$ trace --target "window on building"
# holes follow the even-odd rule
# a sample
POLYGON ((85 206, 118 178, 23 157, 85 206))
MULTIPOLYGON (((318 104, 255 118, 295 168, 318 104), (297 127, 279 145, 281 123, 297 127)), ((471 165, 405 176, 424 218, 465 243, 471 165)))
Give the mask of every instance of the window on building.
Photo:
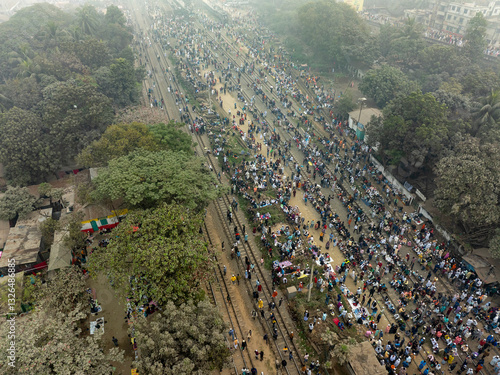
POLYGON ((447 20, 450 20, 451 19, 451 15, 448 15, 447 18, 447 20))
POLYGON ((457 7, 457 12, 460 12, 461 8, 459 7, 457 7))
POLYGON ((460 18, 459 23, 462 24, 464 20, 463 18, 460 18))
POLYGON ((454 11, 455 11, 456 7, 454 6, 453 5, 451 9, 454 11))
POLYGON ((455 16, 454 15, 453 20, 456 20, 457 18, 457 16, 455 16))
POLYGON ((468 9, 464 9, 463 13, 466 14, 468 13, 468 9))

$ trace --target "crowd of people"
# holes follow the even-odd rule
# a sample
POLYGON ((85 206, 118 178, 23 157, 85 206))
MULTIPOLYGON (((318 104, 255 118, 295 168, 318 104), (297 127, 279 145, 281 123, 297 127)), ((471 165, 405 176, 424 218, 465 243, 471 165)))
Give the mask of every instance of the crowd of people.
MULTIPOLYGON (((223 94, 233 90, 238 101, 226 107, 227 117, 216 122, 207 122, 200 117, 192 125, 192 131, 206 131, 211 142, 211 153, 220 158, 223 172, 230 180, 232 193, 241 195, 248 200, 253 234, 259 235, 269 257, 278 258, 271 273, 274 286, 293 282, 301 290, 304 286, 297 276, 314 272, 314 282, 320 293, 324 293, 327 309, 318 319, 332 312, 339 316, 336 323, 339 328, 360 324, 373 344, 375 353, 390 374, 404 374, 420 354, 418 369, 426 374, 458 368, 458 373, 480 371, 486 362, 490 362, 496 374, 500 372, 500 364, 492 355, 497 345, 499 309, 493 306, 482 281, 453 254, 448 243, 437 239, 433 227, 416 216, 405 212, 405 196, 389 183, 370 160, 371 148, 356 139, 347 124, 333 118, 331 89, 324 87, 319 78, 304 74, 302 80, 292 73, 292 63, 265 46, 265 34, 261 31, 250 38, 237 30, 202 17, 199 24, 189 26, 178 20, 172 20, 159 13, 156 37, 181 60, 180 66, 196 87, 207 87, 220 107, 224 108, 223 94), (222 36, 244 45, 246 58, 237 54, 242 64, 236 64, 222 53, 233 48, 222 36), (283 211, 286 222, 273 229, 266 208, 274 204, 283 211), (318 220, 307 221, 298 204, 289 203, 298 194, 305 206, 314 207, 318 220), (229 138, 233 134, 251 151, 244 156, 234 154, 229 138), (334 267, 331 255, 337 246, 346 260, 334 267), (392 323, 383 328, 378 326, 384 314, 392 323), (346 286, 349 273, 356 288, 353 292, 346 286), (305 266, 294 263, 298 256, 309 261, 305 266), (321 123, 322 132, 314 128, 313 121, 321 123), (170 45, 169 38, 176 38, 176 45, 170 45), (308 263, 317 265, 315 272, 308 263), (389 341, 383 334, 392 335, 389 341), (342 293, 335 293, 337 285, 342 293), (244 76, 250 74, 250 83, 244 76)), ((262 288, 255 284, 254 298, 262 315, 264 307, 259 297, 262 288)), ((232 251, 238 256, 238 248, 242 233, 235 227, 235 241, 232 251)), ((251 278, 252 263, 247 262, 246 278, 251 278)))

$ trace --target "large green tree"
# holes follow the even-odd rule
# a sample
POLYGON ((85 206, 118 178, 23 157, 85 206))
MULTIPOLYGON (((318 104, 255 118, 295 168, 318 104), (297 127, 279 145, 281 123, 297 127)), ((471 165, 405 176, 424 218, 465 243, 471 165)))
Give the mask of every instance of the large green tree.
POLYGON ((468 22, 467 27, 465 38, 466 42, 463 50, 466 57, 472 62, 476 62, 483 58, 484 52, 487 45, 486 36, 486 31, 488 23, 481 12, 476 12, 475 16, 468 22))
POLYGON ((345 91, 335 105, 335 111, 339 118, 343 120, 347 120, 349 116, 349 112, 353 111, 356 107, 356 104, 354 103, 352 95, 350 91, 345 91))
POLYGON ((499 128, 500 112, 500 89, 492 92, 488 96, 480 99, 473 111, 473 125, 471 133, 474 136, 478 136, 481 132, 484 136, 490 130, 495 130, 499 128))
POLYGON ((416 64, 420 55, 426 44, 422 36, 423 32, 421 24, 417 22, 414 18, 407 18, 402 28, 397 28, 390 41, 390 47, 388 55, 388 59, 394 64, 402 65, 404 67, 410 67, 416 64))
POLYGON ((417 168, 428 167, 438 156, 443 147, 443 143, 447 138, 450 125, 447 118, 447 111, 445 106, 436 101, 435 97, 430 94, 424 94, 416 92, 408 96, 395 99, 384 110, 384 118, 373 122, 368 127, 368 136, 369 142, 375 145, 380 142, 381 151, 395 163, 399 162, 399 158, 404 156, 413 167, 417 168))
POLYGON ((109 275, 113 281, 113 285, 128 296, 133 296, 133 300, 140 304, 144 297, 149 297, 162 305, 171 300, 178 303, 197 296, 200 290, 200 282, 206 278, 210 265, 208 255, 207 245, 199 231, 203 223, 203 213, 195 214, 184 206, 163 204, 156 208, 148 210, 132 211, 127 217, 114 231, 109 244, 105 249, 95 251, 88 257, 88 268, 95 273, 102 271, 109 275))
POLYGON ((495 224, 500 221, 500 153, 498 145, 488 143, 481 145, 479 139, 468 137, 459 144, 451 155, 441 159, 436 166, 437 181, 437 188, 435 192, 435 205, 444 213, 450 215, 470 228, 478 228, 482 226, 495 224))
POLYGON ((29 215, 34 210, 37 198, 30 194, 27 188, 23 187, 23 188, 8 186, 7 190, 0 198, 0 219, 5 220, 10 220, 18 218, 22 219, 29 215))
MULTIPOLYGON (((78 375, 91 374, 110 374, 114 372, 112 361, 123 362, 123 351, 117 348, 113 348, 105 352, 99 332, 93 335, 82 332, 82 325, 88 314, 88 295, 85 290, 85 282, 80 269, 59 270, 45 287, 36 290, 36 308, 27 316, 15 319, 16 332, 15 343, 15 350, 16 354, 15 367, 9 367, 9 373, 22 375, 39 374, 55 375, 60 374, 73 374, 78 375)), ((10 346, 10 342, 7 338, 10 326, 7 322, 3 321, 0 327, 0 350, 6 353, 10 346)), ((8 368, 5 360, 2 367, 8 368)))
POLYGON ((384 65, 378 69, 369 70, 364 77, 359 87, 362 92, 374 100, 378 106, 383 107, 392 100, 397 97, 403 97, 419 89, 418 84, 408 78, 400 69, 388 65, 384 65))
POLYGON ((42 178, 50 173, 55 172, 58 163, 57 154, 50 144, 47 134, 47 129, 43 125, 40 117, 31 112, 14 107, 4 114, 0 114, 0 161, 4 164, 5 172, 7 179, 18 185, 25 185, 38 182, 42 178))
POLYGON ((182 123, 177 123, 172 120, 166 124, 162 123, 154 124, 148 126, 150 132, 159 144, 159 146, 163 149, 171 150, 177 152, 183 152, 187 154, 193 154, 193 143, 190 135, 179 129, 185 125, 182 123))
POLYGON ((94 35, 97 31, 100 24, 102 20, 102 17, 93 6, 87 4, 83 6, 77 10, 77 19, 81 30, 86 34, 90 35, 94 35))
POLYGON ((42 111, 42 118, 45 125, 49 130, 51 147, 58 151, 60 161, 72 160, 86 145, 99 138, 101 134, 111 122, 113 118, 113 111, 108 98, 97 91, 95 87, 89 83, 75 80, 60 82, 50 85, 43 90, 43 99, 41 103, 42 111))
POLYGON ((424 48, 418 56, 418 62, 422 71, 426 74, 440 74, 444 72, 453 75, 458 68, 462 65, 461 60, 458 56, 457 47, 440 45, 441 44, 435 44, 424 48))
POLYGON ((314 54, 315 58, 328 65, 329 69, 335 66, 342 67, 350 63, 353 58, 358 55, 368 37, 368 30, 365 23, 356 13, 354 9, 347 4, 329 1, 308 2, 297 10, 298 16, 298 30, 303 43, 309 46, 314 54))
POLYGON ((124 156, 137 149, 143 149, 151 151, 158 150, 158 145, 154 136, 149 131, 147 126, 143 124, 134 122, 130 124, 114 124, 108 127, 99 140, 94 141, 82 150, 78 157, 79 162, 88 167, 95 167, 106 166, 110 160, 124 156))
POLYGON ((93 194, 94 198, 98 200, 113 200, 122 198, 129 206, 146 208, 153 207, 162 202, 181 204, 192 209, 202 209, 213 199, 217 196, 217 191, 215 178, 205 166, 202 159, 179 152, 165 151, 153 152, 145 150, 137 150, 127 155, 110 161, 107 169, 101 171, 94 181, 96 189, 93 194))
POLYGON ((5 97, 9 98, 9 108, 14 106, 22 109, 29 110, 34 108, 42 98, 41 93, 41 88, 35 77, 29 77, 31 78, 8 80, 5 84, 0 87, 0 91, 5 97))
POLYGON ((121 26, 125 26, 126 20, 126 19, 123 13, 118 7, 114 5, 111 5, 106 8, 105 21, 110 24, 117 24, 121 26))
POLYGON ((98 72, 96 79, 100 89, 105 95, 113 99, 115 104, 122 107, 132 104, 137 103, 139 99, 139 93, 140 85, 136 78, 136 70, 135 70, 132 62, 124 58, 119 58, 114 60, 112 64, 108 67, 102 67, 98 72))
POLYGON ((141 347, 141 354, 134 364, 137 368, 139 373, 154 375, 200 375, 209 373, 215 370, 220 371, 228 362, 231 354, 225 343, 225 333, 226 325, 217 309, 207 301, 201 301, 196 305, 191 301, 177 307, 171 300, 164 308, 165 313, 157 313, 149 321, 142 317, 135 321, 134 330, 141 347))

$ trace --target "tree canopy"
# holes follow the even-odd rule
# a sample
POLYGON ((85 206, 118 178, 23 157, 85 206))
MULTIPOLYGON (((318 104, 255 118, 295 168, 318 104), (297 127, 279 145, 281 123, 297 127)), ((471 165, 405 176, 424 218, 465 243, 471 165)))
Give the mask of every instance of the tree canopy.
POLYGON ((94 141, 82 150, 77 159, 84 165, 88 167, 95 167, 106 166, 110 160, 124 156, 137 149, 142 149, 150 151, 154 151, 158 149, 156 139, 149 131, 147 126, 143 124, 134 122, 129 124, 114 124, 109 126, 102 135, 100 139, 94 141))
POLYGON ((0 23, 0 36, 4 42, 0 47, 0 162, 4 165, 7 179, 14 184, 26 185, 39 182, 51 173, 56 173, 61 166, 73 162, 74 157, 86 146, 99 137, 114 118, 114 107, 127 106, 138 102, 142 69, 134 69, 134 56, 128 47, 132 39, 132 34, 125 24, 125 19, 121 11, 115 6, 110 6, 106 17, 92 6, 86 5, 78 9, 74 17, 48 4, 37 4, 17 12, 8 22, 0 23))
POLYGON ((308 2, 297 10, 298 18, 298 30, 300 37, 304 43, 308 45, 314 54, 315 59, 320 59, 331 68, 335 66, 344 66, 350 62, 353 58, 359 55, 358 48, 360 49, 364 46, 364 42, 368 37, 368 30, 365 24, 357 14, 353 8, 347 4, 329 1, 308 2))
POLYGON ((491 225, 500 221, 500 152, 496 144, 485 143, 481 145, 478 139, 468 137, 458 145, 452 154, 441 159, 436 165, 437 183, 437 188, 435 192, 435 204, 439 209, 472 228, 478 228, 484 225, 491 225))
POLYGON ((4 114, 0 114, 0 161, 4 164, 6 177, 10 181, 15 184, 21 185, 25 185, 39 181, 43 177, 55 171, 58 162, 56 152, 49 142, 49 138, 47 129, 43 124, 41 118, 31 111, 24 110, 14 107, 4 114))
POLYGON ((94 141, 82 150, 77 159, 84 165, 90 167, 97 167, 106 166, 110 160, 124 156, 133 151, 139 149, 143 149, 149 151, 169 150, 175 152, 182 152, 188 154, 193 155, 192 146, 192 139, 187 133, 178 129, 185 124, 180 123, 176 123, 172 120, 167 124, 162 123, 158 124, 146 125, 138 122, 114 124, 108 127, 102 135, 100 139, 94 141))
POLYGON ((29 215, 34 210, 37 198, 30 194, 27 188, 8 186, 6 192, 0 198, 0 219, 5 220, 10 220, 18 218, 22 219, 29 215))
POLYGON ((396 162, 403 156, 407 158, 410 164, 418 168, 428 165, 431 160, 435 160, 443 146, 443 141, 448 136, 449 126, 446 107, 437 101, 433 95, 415 92, 405 97, 401 97, 394 100, 385 108, 383 118, 372 122, 368 128, 369 142, 375 145, 379 142, 382 151, 396 162))
POLYGON ((148 210, 137 210, 129 213, 127 217, 115 230, 108 246, 103 250, 94 251, 88 258, 88 268, 95 273, 103 271, 110 275, 114 286, 141 305, 144 295, 163 305, 169 300, 179 303, 195 297, 199 291, 200 282, 207 277, 209 266, 207 245, 198 231, 203 223, 203 213, 195 214, 184 206, 161 204, 156 208, 148 210), (128 279, 132 276, 133 280, 128 279))
MULTIPOLYGON (((88 314, 82 310, 88 308, 88 295, 85 291, 85 283, 80 270, 73 268, 56 272, 50 283, 46 283, 46 288, 34 292, 38 294, 37 308, 28 315, 22 318, 16 317, 16 338, 16 366, 9 371, 13 374, 25 375, 34 374, 75 374, 82 375, 91 373, 100 374, 108 374, 113 373, 113 367, 111 361, 123 361, 123 351, 117 348, 113 348, 106 352, 102 350, 101 336, 97 333, 93 335, 82 334, 81 322, 88 314)), ((10 324, 2 324, 0 328, 0 335, 6 339, 10 324)), ((6 353, 10 346, 9 340, 3 339, 0 343, 0 350, 6 353)))
POLYGON ((158 312, 148 321, 142 316, 135 321, 134 328, 137 339, 141 346, 141 354, 138 360, 134 362, 138 372, 153 375, 199 375, 206 374, 214 370, 221 370, 228 361, 231 354, 225 343, 225 333, 226 325, 217 309, 207 301, 201 301, 196 305, 191 301, 177 306, 170 300, 165 306, 165 313, 158 312))
POLYGON ((378 69, 373 69, 367 72, 358 88, 366 95, 375 100, 378 106, 383 107, 392 100, 397 97, 406 96, 411 93, 418 90, 418 84, 408 78, 400 69, 388 65, 384 65, 378 69))
POLYGON ((486 36, 487 21, 481 12, 477 12, 474 16, 468 23, 465 37, 466 41, 464 48, 464 53, 472 62, 477 61, 482 57, 485 49, 487 45, 486 36))
POLYGON ((147 208, 154 207, 162 202, 181 204, 189 208, 199 210, 203 208, 213 199, 217 196, 216 179, 205 166, 202 159, 181 152, 163 151, 153 152, 145 150, 137 150, 125 156, 111 160, 108 167, 100 172, 98 176, 94 181, 96 188, 92 195, 95 199, 104 201, 123 198, 127 205, 134 207, 147 208))

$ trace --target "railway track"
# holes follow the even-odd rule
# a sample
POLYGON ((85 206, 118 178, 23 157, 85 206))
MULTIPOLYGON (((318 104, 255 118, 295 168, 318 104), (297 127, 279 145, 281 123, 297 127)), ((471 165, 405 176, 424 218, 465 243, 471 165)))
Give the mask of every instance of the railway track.
MULTIPOLYGON (((289 321, 285 323, 285 319, 282 315, 279 308, 274 309, 278 336, 276 340, 270 340, 274 343, 275 353, 281 360, 290 360, 283 355, 283 348, 287 347, 293 354, 292 365, 285 368, 286 374, 300 374, 300 367, 302 364, 302 359, 294 341, 290 339, 289 335, 293 330, 289 321)), ((243 245, 241 251, 242 257, 247 257, 253 260, 260 281, 263 288, 263 299, 267 304, 271 302, 273 290, 268 283, 265 271, 261 269, 260 262, 257 255, 253 253, 258 251, 254 249, 247 243, 243 245)), ((164 92, 161 82, 161 77, 158 76, 157 71, 164 71, 164 66, 172 67, 169 62, 158 49, 155 43, 152 43, 151 49, 147 51, 149 63, 157 69, 153 69, 153 76, 157 79, 159 92, 162 96, 164 92), (157 63, 153 63, 152 53, 157 53, 156 59, 157 63)), ((222 196, 215 204, 220 219, 223 226, 225 235, 228 240, 234 240, 234 235, 231 235, 231 229, 225 219, 223 213, 230 207, 230 201, 228 196, 222 196)), ((243 313, 248 313, 248 311, 243 312, 233 305, 229 303, 226 298, 225 303, 226 311, 231 323, 234 327, 238 327, 241 337, 245 337, 244 332, 238 319, 243 313)), ((217 264, 216 273, 220 288, 219 289, 220 293, 224 294, 223 291, 232 299, 230 289, 225 282, 220 265, 221 264, 217 264)), ((249 363, 253 368, 253 361, 247 350, 241 357, 243 366, 248 367, 249 363)), ((264 324, 265 331, 272 335, 272 322, 266 319, 259 321, 264 324)), ((202 151, 208 145, 201 135, 197 134, 195 136, 202 151)), ((205 155, 208 163, 212 166, 213 170, 218 170, 218 163, 215 162, 210 155, 205 155)), ((247 279, 244 282, 247 292, 251 295, 253 292, 253 286, 247 279)), ((241 231, 243 225, 242 222, 245 218, 235 215, 235 220, 241 231)), ((219 307, 224 297, 217 297, 217 291, 215 289, 213 297, 219 307)), ((239 258, 238 267, 243 270, 245 269, 243 258, 239 258)), ((188 114, 193 121, 192 113, 190 111, 188 114)), ((175 85, 179 91, 181 89, 176 82, 175 85)), ((258 310, 257 304, 254 303, 255 310, 258 310)), ((185 99, 181 99, 183 104, 186 105, 185 99)), ((140 22, 144 25, 144 21, 140 22)), ((278 300, 274 303, 278 304, 278 300)))
MULTIPOLYGON (((223 270, 215 253, 212 253, 215 260, 213 281, 209 282, 208 289, 212 298, 212 303, 219 308, 225 319, 229 324, 234 333, 235 339, 239 341, 237 349, 234 348, 234 342, 230 342, 226 339, 228 346, 233 354, 232 358, 235 374, 239 374, 239 369, 254 367, 254 361, 248 347, 243 350, 242 343, 246 336, 248 329, 244 327, 239 318, 241 312, 239 308, 232 303, 235 290, 227 285, 225 272, 223 270)), ((204 235, 210 247, 213 249, 212 236, 205 223, 204 235)))
MULTIPOLYGON (((287 344, 287 335, 290 333, 289 328, 293 325, 288 322, 286 323, 280 312, 276 314, 276 316, 280 334, 274 345, 277 353, 283 359, 281 347, 282 346, 292 347, 294 355, 294 366, 298 373, 300 373, 299 366, 302 364, 296 362, 297 359, 301 360, 301 357, 295 347, 287 344)), ((259 279, 264 286, 263 280, 267 284, 267 278, 264 272, 260 269, 260 265, 256 255, 257 251, 250 246, 246 244, 242 246, 241 257, 237 260, 239 269, 245 270, 245 265, 242 259, 246 256, 253 260, 258 270, 259 279)), ((231 234, 231 229, 225 218, 224 212, 230 207, 230 199, 228 196, 224 196, 216 202, 217 213, 221 222, 224 223, 224 233, 228 239, 234 240, 234 235, 231 234)), ((219 287, 214 291, 213 298, 214 302, 220 307, 224 300, 223 291, 228 289, 223 277, 220 278, 224 283, 220 282, 218 278, 222 272, 219 264, 218 266, 217 279, 219 287), (216 294, 217 289, 221 295, 216 298, 215 294, 216 294)), ((162 50, 158 51, 158 47, 153 42, 153 50, 159 53, 152 59, 151 50, 148 54, 148 59, 153 67, 153 65, 161 68, 162 65, 172 67, 170 62, 163 55, 162 50), (157 61, 159 64, 153 64, 153 61, 157 61)), ((162 77, 157 74, 157 69, 153 69, 154 80, 158 83, 158 90, 163 97, 167 96, 162 94, 165 92, 160 88, 160 84, 162 77)), ((266 285, 264 295, 267 303, 270 301, 272 290, 269 285, 266 285)), ((241 232, 242 224, 244 218, 238 218, 239 213, 235 215, 235 220, 241 232)), ((200 135, 196 134, 196 138, 199 142, 200 147, 207 147, 206 143, 200 135)), ((218 169, 217 163, 213 161, 211 156, 206 156, 209 163, 213 166, 214 170, 218 169)), ((251 282, 245 282, 247 291, 250 295, 254 288, 251 282)), ((243 74, 242 78, 248 82, 253 84, 253 78, 249 75, 243 74)), ((229 53, 225 56, 236 64, 241 65, 241 63, 239 62, 229 53)), ((266 321, 262 322, 265 327, 267 332, 271 332, 270 322, 266 321)), ((236 321, 238 316, 242 312, 233 312, 232 315, 236 321)), ((389 321, 394 321, 394 318, 386 313, 385 314, 389 321)), ((228 317, 231 314, 230 309, 225 301, 228 317)), ((247 100, 250 99, 243 89, 242 92, 247 100)), ((397 306, 391 296, 388 295, 394 306, 397 306)), ((340 185, 344 191, 349 191, 341 183, 340 185)), ((180 93, 182 89, 176 84, 175 85, 180 93)), ((327 166, 327 169, 333 177, 333 173, 327 166)), ((290 368, 287 368, 287 373, 296 373, 294 372, 290 372, 290 368)), ((290 135, 286 133, 283 133, 284 138, 285 137, 290 135)), ((415 279, 411 278, 409 279, 415 284, 415 279)), ((226 42, 229 47, 232 47, 231 43, 226 42)), ((171 119, 166 110, 168 119, 171 119)), ((187 103, 183 100, 184 107, 187 103)), ((151 85, 152 78, 148 85, 151 85)), ((230 323, 233 327, 236 324, 230 323)), ((214 35, 212 40, 216 40, 214 35)), ((247 366, 244 362, 242 366, 247 366)), ((158 69, 160 72, 165 70, 158 69)), ((190 113, 190 116, 192 120, 192 114, 190 113)), ((236 82, 233 76, 234 81, 236 82)))

